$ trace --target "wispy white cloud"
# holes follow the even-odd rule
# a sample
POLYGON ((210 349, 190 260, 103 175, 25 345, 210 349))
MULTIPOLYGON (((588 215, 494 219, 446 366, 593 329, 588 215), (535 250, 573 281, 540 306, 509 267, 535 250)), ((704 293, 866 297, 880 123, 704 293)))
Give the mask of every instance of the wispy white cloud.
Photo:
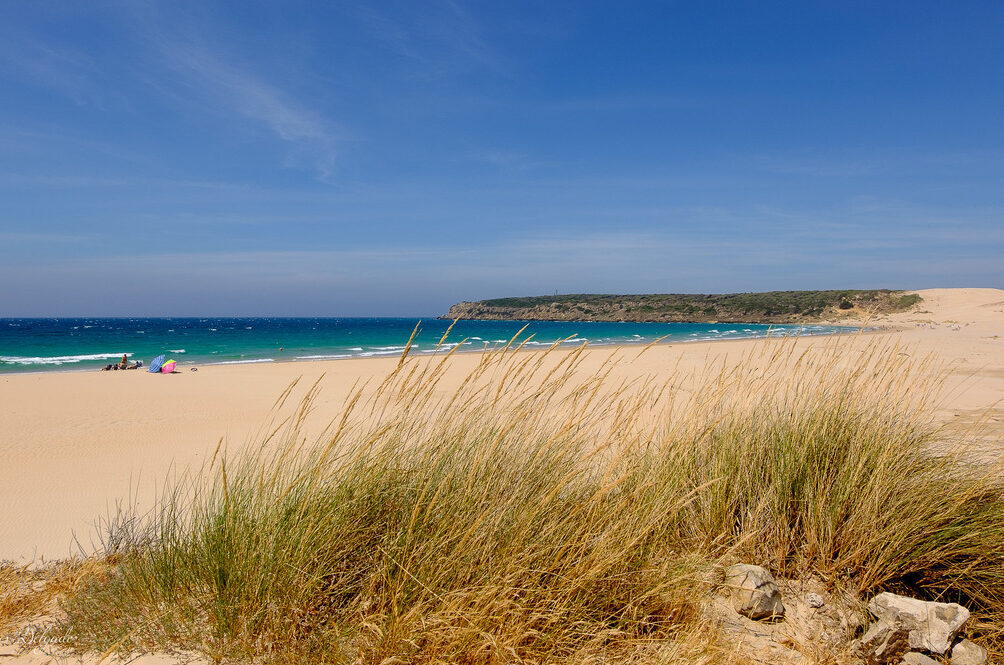
POLYGON ((571 114, 613 114, 638 111, 661 112, 685 109, 690 111, 713 107, 713 102, 694 94, 686 95, 654 92, 642 94, 622 94, 616 93, 574 97, 538 99, 518 99, 492 98, 487 103, 526 113, 544 113, 560 115, 571 114))
POLYGON ((983 148, 967 150, 947 149, 894 149, 886 148, 882 150, 850 151, 834 154, 830 152, 821 154, 799 153, 758 154, 745 156, 737 155, 732 159, 740 163, 747 164, 754 170, 774 174, 800 176, 815 176, 831 178, 875 177, 892 173, 952 173, 957 169, 978 167, 999 169, 1004 163, 1004 151, 991 148, 983 148))
POLYGON ((64 174, 35 174, 0 171, 0 185, 36 187, 57 189, 130 188, 140 187, 161 189, 169 193, 175 193, 179 190, 206 190, 224 192, 250 192, 253 188, 249 184, 208 180, 197 180, 131 176, 64 174))
MULTIPOLYGON (((15 78, 20 84, 43 88, 69 99, 74 105, 131 112, 145 103, 138 96, 153 89, 183 105, 229 118, 242 117, 264 129, 287 146, 283 161, 288 165, 309 165, 324 180, 332 175, 339 139, 331 119, 296 95, 281 81, 270 79, 254 69, 255 55, 244 53, 192 17, 183 24, 155 7, 137 3, 104 12, 107 28, 133 50, 130 58, 120 60, 94 48, 86 49, 48 34, 44 40, 13 30, 0 28, 0 74, 15 78), (165 76, 164 68, 174 76, 165 76)), ((70 21, 69 11, 58 20, 70 21)))
POLYGON ((465 7, 451 0, 418 4, 405 3, 391 12, 373 5, 352 7, 350 12, 361 28, 387 48, 415 64, 411 74, 423 78, 438 78, 476 66, 499 72, 506 70, 506 60, 482 37, 482 30, 475 19, 465 7))
POLYGON ((485 151, 474 156, 475 160, 485 162, 501 169, 522 171, 537 168, 557 166, 558 162, 538 159, 526 153, 514 151, 500 150, 495 151, 485 151))
POLYGON ((68 188, 122 187, 135 184, 135 180, 123 177, 80 175, 49 175, 0 172, 0 185, 35 186, 61 189, 68 188))
POLYGON ((194 42, 179 42, 161 38, 159 42, 160 51, 169 67, 194 84, 202 97, 210 99, 228 112, 241 115, 266 127, 278 138, 294 147, 298 155, 308 155, 322 178, 330 177, 337 155, 337 140, 330 123, 322 114, 311 109, 274 84, 262 78, 246 68, 228 62, 219 51, 194 42))
POLYGON ((0 243, 8 247, 15 246, 20 243, 30 243, 34 244, 39 243, 45 244, 50 243, 59 243, 64 244, 77 243, 84 239, 83 235, 75 234, 57 233, 6 231, 0 230, 0 243))
POLYGON ((102 84, 103 75, 99 66, 89 54, 77 48, 54 41, 43 42, 9 31, 4 33, 0 43, 0 69, 28 84, 50 90, 69 99, 78 106, 92 106, 100 108, 104 106, 106 97, 111 91, 102 84))

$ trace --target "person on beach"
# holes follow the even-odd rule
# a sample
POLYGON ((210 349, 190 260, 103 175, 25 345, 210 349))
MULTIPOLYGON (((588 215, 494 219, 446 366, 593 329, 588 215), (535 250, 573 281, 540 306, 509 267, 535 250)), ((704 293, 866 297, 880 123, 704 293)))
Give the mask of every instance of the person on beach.
POLYGON ((142 361, 139 360, 130 365, 128 361, 128 357, 125 353, 120 362, 113 364, 109 364, 100 369, 102 371, 136 369, 142 367, 142 361))

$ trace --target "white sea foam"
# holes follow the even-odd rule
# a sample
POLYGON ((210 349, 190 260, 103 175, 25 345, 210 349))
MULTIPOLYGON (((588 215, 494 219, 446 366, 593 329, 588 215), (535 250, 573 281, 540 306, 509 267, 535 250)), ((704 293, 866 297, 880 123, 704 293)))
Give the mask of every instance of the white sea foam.
MULTIPOLYGON (((369 347, 372 349, 378 351, 402 351, 407 347, 403 346, 384 346, 382 347, 369 347)), ((412 346, 418 346, 417 344, 412 346)))
POLYGON ((352 351, 361 351, 364 349, 361 347, 351 347, 347 350, 352 351))
POLYGON ((179 354, 186 353, 186 349, 173 349, 175 350, 168 349, 169 354, 170 353, 179 354))
MULTIPOLYGON (((446 353, 456 347, 461 346, 460 342, 455 342, 453 343, 444 343, 438 347, 419 351, 422 353, 446 353)), ((470 341, 466 341, 462 343, 465 347, 474 344, 470 341)))
POLYGON ((77 363, 90 360, 119 359, 124 355, 131 356, 131 353, 118 352, 118 353, 87 354, 63 356, 39 357, 0 356, 0 362, 23 365, 57 365, 77 363))

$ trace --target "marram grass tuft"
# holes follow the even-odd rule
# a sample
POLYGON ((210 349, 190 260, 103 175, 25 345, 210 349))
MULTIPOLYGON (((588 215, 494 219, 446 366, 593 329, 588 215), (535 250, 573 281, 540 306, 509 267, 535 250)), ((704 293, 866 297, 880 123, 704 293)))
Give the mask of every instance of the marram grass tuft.
MULTIPOLYGON (((895 346, 846 337, 806 349, 791 341, 765 341, 740 364, 701 378, 617 382, 613 355, 597 372, 583 373, 584 349, 521 354, 518 342, 483 354, 477 367, 449 394, 440 389, 452 358, 403 358, 381 385, 354 393, 322 439, 307 443, 300 431, 316 390, 309 390, 294 415, 251 449, 235 456, 220 450, 209 466, 175 485, 144 524, 109 534, 120 561, 112 575, 96 579, 65 603, 67 628, 81 650, 195 648, 217 660, 247 658, 359 662, 513 663, 657 660, 658 653, 698 653, 697 604, 722 564, 748 560, 790 577, 808 573, 862 592, 891 589, 963 602, 978 616, 981 633, 990 637, 1004 625, 1004 483, 998 470, 966 464, 930 424, 926 392, 932 368, 904 360, 895 346)), ((729 662, 701 655, 691 662, 729 662)))

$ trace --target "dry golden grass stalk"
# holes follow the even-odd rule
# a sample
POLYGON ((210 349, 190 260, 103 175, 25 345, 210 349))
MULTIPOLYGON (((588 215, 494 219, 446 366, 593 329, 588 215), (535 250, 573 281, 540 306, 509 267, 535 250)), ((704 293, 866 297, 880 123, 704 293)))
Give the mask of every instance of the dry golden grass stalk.
POLYGON ((1004 625, 1004 485, 998 471, 960 463, 959 453, 937 440, 928 415, 932 367, 900 356, 898 347, 866 338, 839 339, 804 350, 792 340, 764 341, 739 364, 707 369, 706 376, 616 380, 619 356, 613 353, 596 372, 583 372, 584 348, 523 354, 516 339, 486 353, 451 395, 439 391, 451 357, 403 358, 378 387, 359 386, 318 442, 306 446, 300 431, 317 391, 310 389, 296 413, 254 450, 222 461, 172 488, 143 530, 109 539, 123 544, 117 575, 91 584, 67 605, 67 621, 83 648, 106 649, 128 636, 124 648, 192 647, 228 657, 304 654, 337 662, 586 662, 605 654, 628 662, 658 645, 695 654, 693 662, 731 662, 722 653, 694 648, 695 602, 707 591, 708 569, 739 559, 762 563, 781 575, 809 573, 865 592, 884 587, 958 600, 976 611, 986 634, 1004 625))

